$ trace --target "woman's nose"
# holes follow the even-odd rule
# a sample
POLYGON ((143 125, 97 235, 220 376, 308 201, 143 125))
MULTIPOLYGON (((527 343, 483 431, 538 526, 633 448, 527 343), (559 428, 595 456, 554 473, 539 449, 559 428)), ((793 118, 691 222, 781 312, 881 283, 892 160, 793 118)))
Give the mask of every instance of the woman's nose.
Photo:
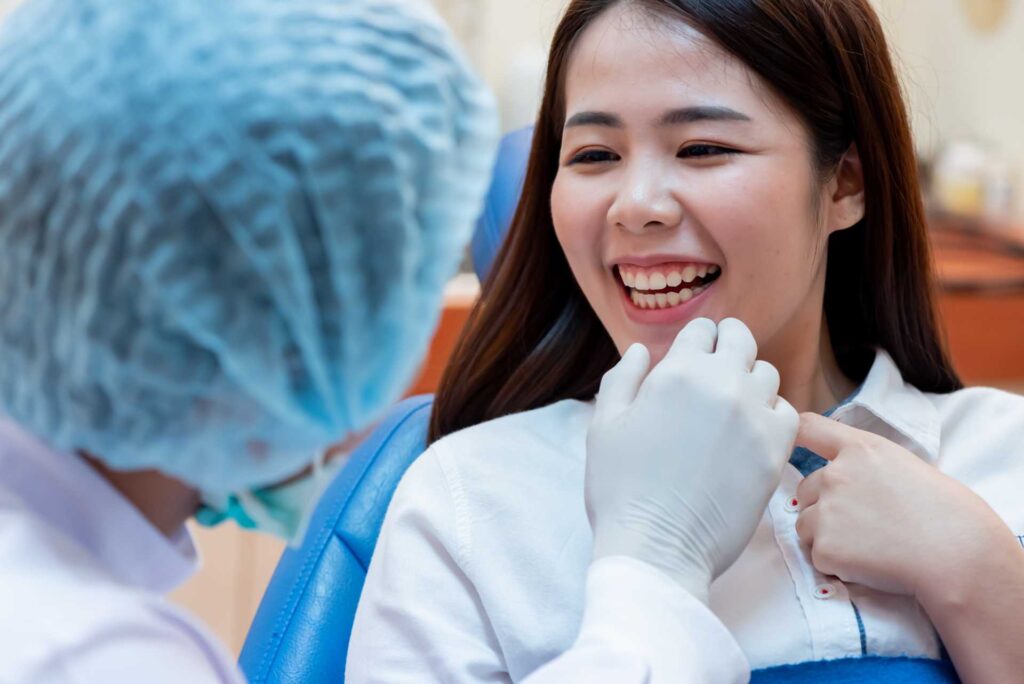
POLYGON ((624 176, 624 182, 608 212, 609 223, 614 226, 635 233, 647 232, 668 229, 677 226, 683 219, 682 207, 665 180, 665 173, 652 164, 642 168, 638 165, 624 176))

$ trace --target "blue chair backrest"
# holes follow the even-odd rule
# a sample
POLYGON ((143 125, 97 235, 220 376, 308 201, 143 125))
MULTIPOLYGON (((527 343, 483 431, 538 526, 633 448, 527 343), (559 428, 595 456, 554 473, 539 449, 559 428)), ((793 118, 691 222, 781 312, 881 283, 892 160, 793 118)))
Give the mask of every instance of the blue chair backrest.
MULTIPOLYGON (((328 489, 317 508, 302 547, 284 552, 254 619, 239 661, 243 671, 253 684, 310 684, 324 682, 344 682, 345 663, 351 630, 363 583, 388 505, 402 475, 424 449, 432 402, 431 396, 417 396, 401 402, 354 453, 348 465, 328 489)), ((752 673, 753 684, 784 684, 801 682, 913 682, 917 684, 940 684, 959 681, 948 662, 914 659, 860 658, 777 667, 752 673)), ((479 221, 472 245, 475 269, 482 280, 486 277, 513 215, 521 190, 532 134, 532 127, 507 135, 502 143, 484 213, 479 221)))
POLYGON ((348 641, 365 576, 390 498, 403 474, 424 448, 432 401, 428 395, 402 401, 352 456, 349 463, 325 493, 311 521, 307 536, 300 548, 287 550, 282 556, 255 617, 241 655, 240 666, 252 683, 343 682, 348 641))

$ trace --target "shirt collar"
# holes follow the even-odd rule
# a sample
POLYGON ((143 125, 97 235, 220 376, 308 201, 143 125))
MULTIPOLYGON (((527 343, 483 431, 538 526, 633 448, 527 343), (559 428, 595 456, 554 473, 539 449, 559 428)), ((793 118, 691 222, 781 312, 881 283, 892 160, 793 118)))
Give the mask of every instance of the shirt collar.
POLYGON ((170 539, 162 533, 108 482, 82 459, 76 455, 53 450, 12 422, 0 418, 0 472, 4 473, 3 486, 13 492, 30 512, 75 542, 120 582, 155 593, 165 594, 184 583, 198 569, 198 557, 190 535, 184 525, 170 539))
POLYGON ((832 417, 851 426, 866 429, 877 420, 888 426, 906 441, 904 446, 928 462, 935 463, 938 459, 941 427, 938 412, 934 405, 924 393, 911 385, 905 383, 897 365, 886 351, 878 350, 873 364, 859 391, 847 402, 835 410, 832 417))

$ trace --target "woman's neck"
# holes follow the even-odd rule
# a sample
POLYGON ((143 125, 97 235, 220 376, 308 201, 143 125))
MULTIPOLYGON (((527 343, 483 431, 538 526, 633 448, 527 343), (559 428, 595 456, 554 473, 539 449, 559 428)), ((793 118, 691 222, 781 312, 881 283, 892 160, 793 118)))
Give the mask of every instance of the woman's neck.
POLYGON ((765 356, 779 371, 781 378, 780 395, 790 402, 798 412, 824 413, 852 394, 856 388, 856 384, 844 375, 835 357, 827 327, 820 314, 815 328, 814 324, 802 327, 798 325, 789 327, 783 339, 777 341, 765 356))

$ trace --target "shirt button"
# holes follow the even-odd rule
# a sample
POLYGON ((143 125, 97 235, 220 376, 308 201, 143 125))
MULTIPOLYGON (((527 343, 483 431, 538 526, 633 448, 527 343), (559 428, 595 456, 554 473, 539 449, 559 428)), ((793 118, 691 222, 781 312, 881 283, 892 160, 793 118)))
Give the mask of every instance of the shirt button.
POLYGON ((825 583, 817 586, 814 591, 815 598, 822 600, 827 600, 833 598, 836 593, 835 587, 831 584, 825 583))
POLYGON ((799 502, 798 498, 794 496, 787 499, 784 505, 784 509, 788 512, 794 513, 799 511, 799 502))

